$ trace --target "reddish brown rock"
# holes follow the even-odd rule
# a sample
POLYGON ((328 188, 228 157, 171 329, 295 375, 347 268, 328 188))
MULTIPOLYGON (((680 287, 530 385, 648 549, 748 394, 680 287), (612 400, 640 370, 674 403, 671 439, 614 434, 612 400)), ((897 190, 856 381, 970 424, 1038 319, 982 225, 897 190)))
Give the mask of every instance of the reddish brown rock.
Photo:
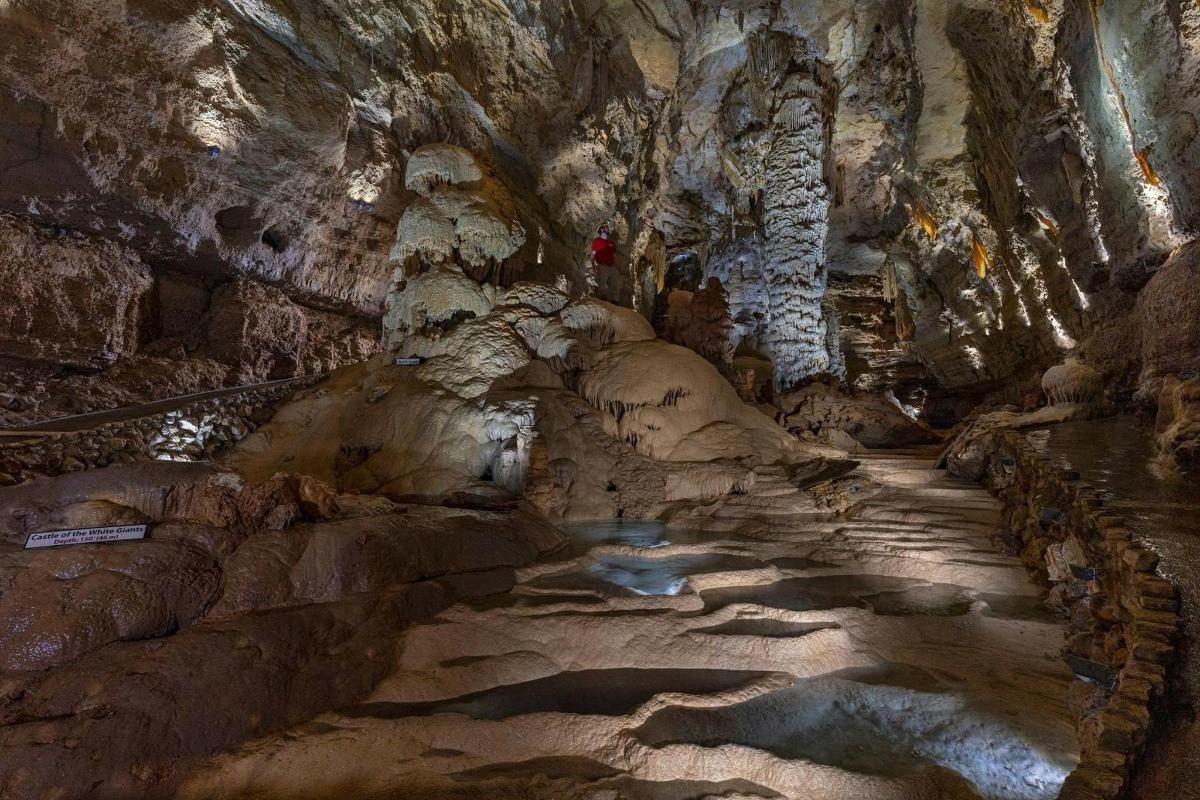
POLYGON ((1200 369, 1200 290, 1200 240, 1183 246, 1176 250, 1158 270, 1140 293, 1137 304, 1141 328, 1142 383, 1170 374, 1196 374, 1200 369))
POLYGON ((0 353, 9 358, 33 359, 93 369, 103 367, 120 357, 136 352, 143 307, 154 283, 151 271, 130 248, 107 240, 40 228, 5 217, 0 217, 0 285, 6 293, 0 305, 0 353))
POLYGON ((36 670, 61 666, 110 642, 151 638, 171 633, 196 620, 216 597, 220 577, 213 559, 202 547, 181 540, 76 546, 48 551, 19 551, 6 553, 0 561, 0 572, 10 576, 0 598, 0 670, 36 670))
POLYGON ((212 357, 234 366, 239 382, 249 383, 256 381, 294 376, 299 372, 307 339, 307 321, 303 311, 279 290, 254 281, 239 280, 216 289, 213 295, 213 312, 209 323, 208 336, 209 351, 212 357))

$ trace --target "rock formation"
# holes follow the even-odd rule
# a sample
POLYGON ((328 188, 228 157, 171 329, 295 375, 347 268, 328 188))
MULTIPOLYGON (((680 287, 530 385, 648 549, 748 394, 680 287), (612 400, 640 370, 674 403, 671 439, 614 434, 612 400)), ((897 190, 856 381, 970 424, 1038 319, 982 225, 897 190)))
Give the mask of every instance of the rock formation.
POLYGON ((1200 379, 1194 378, 1181 382, 1172 375, 1163 384, 1156 421, 1157 442, 1160 451, 1174 468, 1194 475, 1200 468, 1200 379))
MULTIPOLYGON (((1153 463, 1136 479, 1167 497, 1200 474, 1200 4, 1147 0, 0 0, 0 797, 184 797, 359 792, 373 796, 1115 798, 1134 778, 1178 636, 1200 638, 1200 582, 1188 544, 1138 547, 1095 495, 1029 453, 1102 415, 1146 447, 1153 463), (147 525, 147 538, 44 549, 25 540, 55 530, 147 525), (1016 559, 990 540, 1002 522, 1036 579, 1054 585, 1045 606, 1016 559), (616 243, 616 265, 594 270, 588 243, 602 222, 616 243)), ((1200 726, 1178 722, 1162 763, 1189 765, 1200 751, 1200 726)), ((1185 683, 1200 693, 1200 672, 1183 647, 1185 683)), ((1190 776, 1164 767, 1170 797, 1190 776)))
POLYGON ((1046 371, 1041 380, 1042 389, 1050 405, 1067 404, 1075 404, 1088 405, 1101 399, 1104 386, 1101 374, 1076 358, 1071 358, 1064 363, 1053 367, 1046 371))
POLYGON ((822 83, 819 71, 813 63, 802 63, 797 72, 790 72, 795 55, 770 32, 754 42, 754 71, 760 76, 773 76, 779 69, 784 73, 772 124, 772 136, 765 163, 764 226, 767 248, 764 275, 768 300, 767 348, 772 360, 776 386, 780 389, 792 388, 799 380, 830 371, 837 358, 828 352, 827 327, 820 304, 826 289, 825 245, 829 199, 826 178, 829 147, 829 91, 822 83))
POLYGON ((718 278, 710 276, 705 287, 694 292, 673 291, 668 301, 667 337, 674 343, 682 344, 705 358, 727 374, 731 370, 735 351, 734 327, 730 314, 728 294, 718 278))
MULTIPOLYGON (((405 212, 398 225, 391 253, 392 260, 402 262, 414 255, 427 264, 440 264, 455 256, 467 267, 477 270, 502 261, 515 253, 525 240, 524 230, 513 217, 512 199, 502 184, 485 175, 470 151, 450 145, 426 145, 416 150, 409 158, 405 174, 405 187, 421 196, 405 212)), ((500 277, 481 273, 476 278, 500 277)))
MULTIPOLYGON (((1079 347, 1107 379, 1152 381, 1138 398, 1150 407, 1158 389, 1154 351, 1137 357, 1107 344, 1154 327, 1151 298, 1131 321, 1128 302, 1194 227, 1184 118, 1192 111, 1161 76, 1194 74, 1190 16, 1161 1, 1134 8, 1077 3, 867 2, 847 11, 837 3, 712 5, 602 3, 586 15, 550 9, 516 12, 501 3, 463 9, 430 0, 399 10, 370 7, 323 16, 309 7, 270 11, 238 2, 209 13, 189 0, 175 0, 169 14, 135 2, 124 16, 71 1, 42 16, 15 0, 4 13, 13 45, 5 59, 6 186, 0 205, 12 225, 33 224, 89 259, 134 259, 158 287, 147 304, 132 273, 119 282, 126 299, 99 309, 105 342, 80 330, 67 342, 32 329, 16 351, 20 358, 130 356, 205 358, 182 335, 201 326, 214 289, 235 279, 267 282, 304 310, 377 319, 383 312, 396 256, 423 251, 435 263, 466 245, 468 273, 506 252, 504 282, 563 279, 582 292, 586 242, 601 219, 613 224, 622 276, 610 295, 652 314, 656 293, 699 289, 715 275, 730 294, 734 347, 781 362, 777 382, 845 366, 851 388, 896 391, 904 404, 944 391, 977 398, 1003 384, 1029 379, 1079 347), (156 88, 111 103, 110 84, 156 88), (432 55, 451 40, 457 49, 449 60, 432 55), (1122 46, 1125 30, 1139 30, 1137 42, 1122 46), (1156 42, 1180 42, 1168 54, 1156 42)), ((93 379, 82 396, 143 392, 115 373, 93 379)), ((16 394, 34 398, 46 376, 16 372, 16 394)), ((247 376, 245 358, 215 359, 233 381, 247 376)), ((38 280, 14 278, 30 292, 38 280)))

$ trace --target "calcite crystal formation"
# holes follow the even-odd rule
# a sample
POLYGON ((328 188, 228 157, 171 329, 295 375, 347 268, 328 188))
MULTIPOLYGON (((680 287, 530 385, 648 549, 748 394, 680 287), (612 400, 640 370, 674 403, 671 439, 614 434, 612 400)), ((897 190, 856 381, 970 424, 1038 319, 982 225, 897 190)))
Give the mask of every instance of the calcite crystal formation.
POLYGON ((422 146, 409 157, 405 173, 405 186, 420 195, 420 199, 407 209, 399 222, 391 255, 392 260, 402 262, 411 256, 417 256, 428 264, 441 264, 455 255, 467 266, 477 268, 509 258, 525 241, 525 232, 514 216, 512 199, 502 184, 485 175, 473 154, 462 148, 446 144, 422 146))

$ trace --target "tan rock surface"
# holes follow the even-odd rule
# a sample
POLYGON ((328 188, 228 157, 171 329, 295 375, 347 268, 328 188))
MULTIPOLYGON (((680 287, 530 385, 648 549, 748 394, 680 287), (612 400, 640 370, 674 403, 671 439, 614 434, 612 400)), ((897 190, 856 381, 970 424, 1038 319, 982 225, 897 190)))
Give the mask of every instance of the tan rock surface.
POLYGON ((1052 797, 1077 756, 1072 722, 1062 699, 1069 674, 1057 660, 1059 624, 1036 611, 1038 592, 1015 559, 992 552, 987 535, 998 522, 997 505, 979 489, 936 475, 926 462, 881 459, 866 463, 861 477, 873 487, 845 517, 813 516, 809 496, 767 470, 746 497, 721 500, 672 519, 671 527, 574 527, 579 556, 520 570, 518 584, 507 597, 456 606, 406 634, 384 678, 367 701, 216 758, 189 775, 181 796, 199 799, 244 793, 315 798, 332 791, 381 798, 398 789, 428 797, 585 797, 601 791, 634 798, 651 785, 719 794, 739 786, 741 797, 899 798, 1052 797), (763 525, 753 538, 739 536, 729 526, 763 525), (967 755, 982 747, 989 753, 982 761, 967 755))

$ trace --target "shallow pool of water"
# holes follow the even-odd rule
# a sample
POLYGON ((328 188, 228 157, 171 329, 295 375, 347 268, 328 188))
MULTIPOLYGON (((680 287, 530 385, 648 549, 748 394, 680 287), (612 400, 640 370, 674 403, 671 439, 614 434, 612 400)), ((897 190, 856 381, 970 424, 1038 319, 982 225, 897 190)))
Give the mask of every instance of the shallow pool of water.
POLYGON ((969 613, 972 595, 962 588, 951 584, 931 583, 911 578, 864 574, 841 574, 821 576, 788 578, 769 585, 723 587, 704 591, 702 595, 707 613, 735 603, 746 603, 794 611, 826 610, 837 608, 869 608, 876 614, 887 616, 927 615, 954 616, 969 613))
POLYGON ((573 557, 583 554, 600 545, 624 545, 642 548, 656 548, 674 544, 678 545, 697 544, 728 539, 728 533, 669 528, 662 522, 655 520, 626 520, 618 519, 575 522, 565 523, 560 527, 569 540, 568 555, 573 557))
POLYGON ((875 669, 847 671, 843 675, 801 680, 790 687, 761 695, 737 704, 712 708, 672 706, 654 713, 636 732, 642 743, 657 747, 682 743, 713 747, 735 744, 771 752, 785 759, 802 759, 867 774, 899 777, 934 764, 954 771, 968 780, 981 795, 991 798, 1053 798, 1071 766, 1070 760, 1053 761, 1012 731, 1011 725, 970 706, 959 696, 941 693, 939 680, 924 671, 903 665, 884 665, 875 669))
POLYGON ((759 569, 764 564, 752 558, 719 554, 682 554, 658 557, 626 555, 606 555, 584 569, 535 580, 530 585, 539 588, 583 588, 602 591, 614 591, 645 596, 667 596, 679 594, 685 590, 689 576, 719 572, 759 569))

